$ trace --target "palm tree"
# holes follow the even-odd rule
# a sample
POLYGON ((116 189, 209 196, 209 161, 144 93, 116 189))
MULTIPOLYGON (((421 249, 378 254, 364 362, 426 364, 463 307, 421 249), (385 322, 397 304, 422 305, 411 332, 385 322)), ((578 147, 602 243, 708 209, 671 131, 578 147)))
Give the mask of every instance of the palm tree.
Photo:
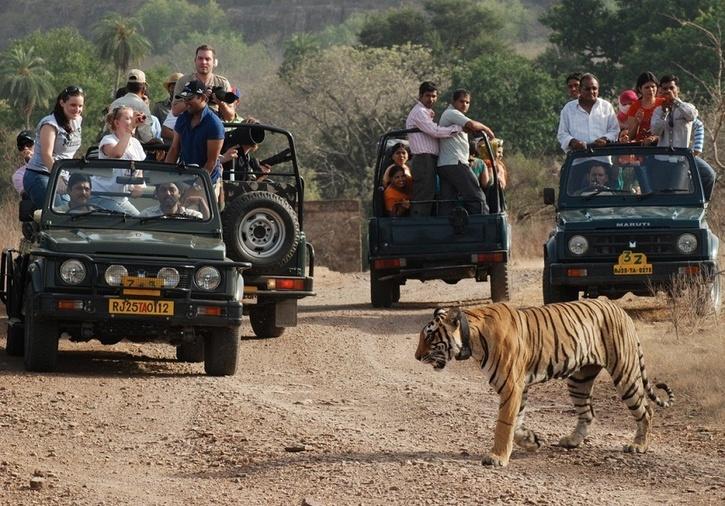
POLYGON ((9 101, 12 106, 19 109, 24 119, 24 125, 26 129, 30 128, 30 118, 36 106, 47 106, 54 93, 51 83, 52 75, 45 67, 45 62, 43 58, 34 55, 34 47, 23 48, 22 46, 16 46, 6 51, 0 58, 0 94, 9 101))
POLYGON ((117 13, 113 13, 103 18, 94 28, 94 40, 97 45, 101 58, 112 62, 116 72, 116 80, 113 94, 119 86, 121 75, 127 71, 132 64, 145 56, 151 48, 150 42, 141 34, 142 28, 138 20, 131 18, 126 18, 117 13))

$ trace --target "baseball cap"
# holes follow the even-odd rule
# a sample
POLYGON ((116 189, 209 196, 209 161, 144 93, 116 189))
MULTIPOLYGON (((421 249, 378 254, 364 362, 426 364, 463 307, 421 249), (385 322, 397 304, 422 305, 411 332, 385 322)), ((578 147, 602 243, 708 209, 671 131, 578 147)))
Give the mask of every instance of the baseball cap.
POLYGON ((622 92, 619 96, 618 100, 619 104, 624 105, 630 104, 639 99, 635 91, 631 89, 622 92))
POLYGON ((17 145, 18 150, 22 150, 26 146, 30 145, 34 145, 34 133, 28 130, 22 130, 18 135, 16 139, 17 145))
POLYGON ((195 95, 205 95, 207 88, 204 83, 198 80, 191 80, 193 81, 186 82, 182 90, 175 98, 179 99, 183 99, 195 95))
POLYGON ((167 86, 171 84, 175 84, 182 76, 183 78, 183 74, 179 72, 175 72, 170 74, 163 84, 167 86))
POLYGON ((131 69, 129 72, 127 82, 132 83, 130 82, 144 83, 146 82, 146 78, 145 74, 142 70, 138 69, 131 69))

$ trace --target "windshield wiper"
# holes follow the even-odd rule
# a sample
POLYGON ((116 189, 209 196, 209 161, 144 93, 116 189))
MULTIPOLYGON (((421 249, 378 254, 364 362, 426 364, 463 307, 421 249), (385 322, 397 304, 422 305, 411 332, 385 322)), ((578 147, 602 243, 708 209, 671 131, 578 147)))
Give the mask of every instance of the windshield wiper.
POLYGON ((602 187, 597 189, 593 192, 583 197, 583 200, 590 200, 594 197, 604 192, 618 193, 631 194, 629 190, 609 188, 607 187, 602 187))
POLYGON ((183 213, 168 213, 170 214, 155 215, 141 218, 139 223, 141 224, 145 223, 149 221, 163 219, 186 219, 196 221, 204 221, 204 218, 196 216, 183 213))
POLYGON ((666 188, 662 189, 658 189, 658 190, 645 193, 636 196, 641 199, 655 195, 662 194, 681 193, 683 192, 690 193, 690 189, 676 188, 666 188))
POLYGON ((78 219, 76 218, 87 216, 93 214, 100 214, 119 215, 123 217, 124 221, 130 215, 123 211, 101 208, 95 208, 88 211, 80 213, 68 213, 71 217, 71 221, 78 219))

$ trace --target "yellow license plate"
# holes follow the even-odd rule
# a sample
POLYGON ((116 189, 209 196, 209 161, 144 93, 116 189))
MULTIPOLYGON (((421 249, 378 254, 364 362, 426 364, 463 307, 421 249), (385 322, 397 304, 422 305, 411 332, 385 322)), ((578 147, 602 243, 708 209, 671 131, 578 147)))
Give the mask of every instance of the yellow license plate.
POLYGON ((653 268, 651 264, 647 263, 647 258, 645 254, 625 250, 619 255, 617 264, 613 265, 613 271, 614 275, 645 275, 652 274, 653 268))
POLYGON ((174 316, 174 301, 158 300, 145 300, 123 299, 109 299, 109 303, 108 310, 110 314, 142 315, 155 316, 174 316))
POLYGON ((164 280, 160 278, 148 278, 144 277, 124 276, 122 279, 122 286, 126 288, 164 288, 164 280))

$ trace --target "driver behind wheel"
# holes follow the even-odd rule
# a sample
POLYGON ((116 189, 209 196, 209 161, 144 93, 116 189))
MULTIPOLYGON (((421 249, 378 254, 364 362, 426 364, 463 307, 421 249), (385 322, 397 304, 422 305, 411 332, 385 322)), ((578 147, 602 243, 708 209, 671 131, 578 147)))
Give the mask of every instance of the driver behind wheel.
POLYGON ((70 201, 62 203, 53 209, 57 212, 68 214, 88 212, 96 208, 89 203, 91 197, 92 185, 91 179, 88 175, 78 172, 71 175, 68 181, 67 188, 67 193, 70 201))
MULTIPOLYGON (((181 192, 176 183, 172 182, 162 183, 157 185, 154 191, 154 197, 158 200, 159 204, 145 209, 140 213, 139 217, 148 217, 169 215, 178 216, 186 216, 203 219, 203 213, 195 210, 184 207, 181 203, 181 192)), ((198 204, 206 206, 206 200, 202 197, 196 197, 198 204)), ((187 198, 187 202, 192 199, 187 198)))

